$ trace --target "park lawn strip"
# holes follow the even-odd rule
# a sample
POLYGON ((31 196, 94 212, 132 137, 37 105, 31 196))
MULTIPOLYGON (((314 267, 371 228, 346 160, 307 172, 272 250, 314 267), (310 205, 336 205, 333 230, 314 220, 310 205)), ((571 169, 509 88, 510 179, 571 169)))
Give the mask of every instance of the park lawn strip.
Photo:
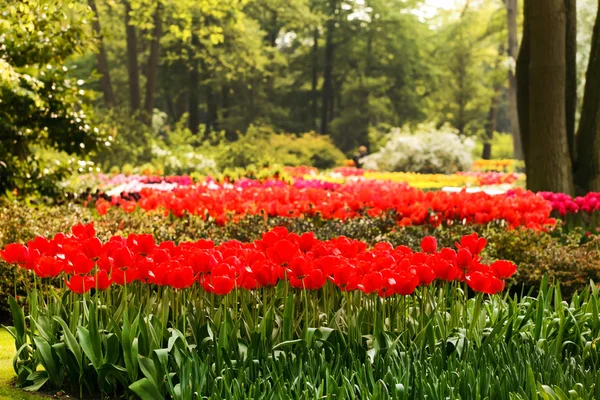
POLYGON ((14 340, 5 329, 0 329, 0 400, 35 400, 48 399, 45 397, 24 391, 14 387, 13 382, 15 375, 12 364, 13 358, 15 354, 14 340))

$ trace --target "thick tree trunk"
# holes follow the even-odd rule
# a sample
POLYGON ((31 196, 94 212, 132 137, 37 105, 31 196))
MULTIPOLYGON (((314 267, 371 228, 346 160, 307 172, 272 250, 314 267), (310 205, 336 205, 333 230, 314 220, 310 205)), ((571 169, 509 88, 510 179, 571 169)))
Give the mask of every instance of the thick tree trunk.
POLYGON ((127 55, 127 62, 129 86, 129 93, 130 111, 132 114, 137 112, 141 106, 141 102, 139 76, 139 72, 136 29, 134 25, 132 25, 130 16, 131 8, 129 1, 125 0, 125 17, 126 33, 127 55))
POLYGON ((317 29, 315 29, 313 37, 314 41, 312 49, 312 71, 311 94, 311 113, 313 124, 315 132, 318 128, 317 126, 318 114, 318 79, 319 57, 319 47, 318 45, 319 33, 317 29))
MULTIPOLYGON (((520 160, 524 159, 522 144, 517 104, 517 81, 515 69, 511 66, 509 70, 508 103, 508 115, 511 126, 513 141, 513 158, 520 160)), ((508 42, 507 55, 512 60, 516 60, 519 51, 518 38, 518 27, 517 22, 518 4, 518 0, 506 0, 508 33, 508 42)))
POLYGON ((527 180, 528 188, 534 191, 547 191, 573 193, 572 169, 567 140, 566 111, 566 78, 567 74, 566 59, 566 13, 564 0, 530 0, 529 16, 530 44, 529 83, 529 141, 527 161, 529 164, 527 180))
POLYGON ((334 47, 333 38, 335 27, 335 20, 336 0, 329 0, 330 11, 329 16, 329 20, 327 21, 326 36, 325 58, 324 73, 324 79, 322 95, 321 129, 321 134, 328 134, 329 123, 331 116, 331 111, 333 103, 333 75, 334 47))
POLYGON ((599 8, 594 28, 589 62, 587 72, 582 111, 577 139, 577 149, 578 157, 575 172, 576 183, 579 188, 585 191, 600 191, 600 8, 599 8))
POLYGON ((529 74, 530 52, 531 43, 530 36, 530 28, 529 30, 530 20, 529 14, 530 6, 529 1, 525 1, 524 9, 523 35, 518 57, 516 67, 517 95, 517 103, 519 127, 521 138, 521 145, 523 152, 524 159, 526 163, 526 173, 528 164, 527 159, 529 144, 529 74))
POLYGON ((567 140, 571 162, 574 163, 576 159, 575 135, 576 127, 577 95, 577 15, 576 0, 565 0, 566 14, 566 91, 565 95, 567 140))
POLYGON ((103 93, 103 97, 106 108, 111 108, 116 105, 116 100, 112 86, 106 50, 104 46, 100 22, 95 0, 88 0, 88 4, 93 12, 95 17, 92 23, 93 29, 98 40, 97 67, 98 71, 101 76, 100 83, 103 93))
POLYGON ((144 107, 145 115, 145 122, 149 125, 151 125, 155 99, 155 93, 157 80, 159 60, 160 42, 162 35, 162 17, 163 5, 161 1, 159 1, 156 7, 154 18, 154 28, 152 40, 150 46, 150 52, 147 69, 147 76, 144 107))

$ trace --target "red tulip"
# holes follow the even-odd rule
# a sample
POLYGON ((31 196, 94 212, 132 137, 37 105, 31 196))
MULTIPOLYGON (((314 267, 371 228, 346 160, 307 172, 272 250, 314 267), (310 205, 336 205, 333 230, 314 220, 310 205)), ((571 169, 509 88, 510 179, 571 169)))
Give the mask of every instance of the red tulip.
POLYGON ((468 248, 472 255, 478 255, 482 251, 485 246, 487 242, 485 238, 479 238, 477 233, 473 233, 473 234, 465 236, 461 239, 460 244, 456 243, 456 248, 468 248))
POLYGON ((476 272, 471 273, 466 276, 466 280, 469 287, 475 291, 478 292, 486 293, 489 286, 490 281, 488 276, 483 273, 479 271, 474 271, 476 272))
POLYGON ((360 289, 365 293, 368 294, 378 291, 382 288, 383 284, 383 278, 381 272, 374 272, 364 276, 361 283, 358 287, 360 289))
POLYGON ((218 261, 214 254, 203 250, 200 251, 195 253, 189 258, 190 265, 193 269, 195 273, 209 273, 212 269, 218 265, 218 261))
POLYGON ((74 236, 80 239, 87 239, 91 238, 95 236, 95 231, 94 224, 95 223, 91 222, 90 223, 85 225, 81 224, 76 224, 76 225, 72 227, 72 232, 74 236))
POLYGON ((94 285, 95 288, 102 291, 108 289, 112 283, 106 271, 104 270, 100 270, 102 271, 98 271, 94 277, 95 280, 94 285))
POLYGON ((298 254, 299 250, 299 246, 291 241, 283 239, 277 242, 271 247, 267 249, 267 255, 270 260, 279 265, 285 265, 289 264, 292 259, 298 254))
POLYGON ((124 246, 119 248, 115 250, 113 254, 113 258, 114 266, 118 269, 123 270, 128 268, 132 266, 134 262, 132 253, 128 248, 124 246))
POLYGON ((422 239, 421 244, 421 248, 423 252, 430 253, 435 253, 437 250, 437 239, 431 236, 427 236, 422 239))
POLYGON ((471 265, 473 261, 473 257, 471 252, 466 248, 460 248, 457 254, 457 264, 459 268, 463 270, 467 270, 471 265))
POLYGON ((94 278, 90 276, 86 276, 84 277, 80 275, 73 275, 69 281, 65 280, 67 286, 71 291, 75 293, 82 294, 89 292, 93 288, 95 284, 94 278))
POLYGON ((194 281, 194 273, 191 267, 183 267, 181 268, 177 268, 170 271, 167 277, 167 281, 168 285, 176 289, 182 289, 190 287, 194 281))
POLYGON ((261 287, 268 287, 275 286, 279 279, 277 272, 272 264, 265 262, 261 262, 263 263, 258 263, 252 267, 255 279, 261 287))
POLYGON ((37 236, 36 238, 26 244, 31 253, 31 250, 36 250, 38 251, 40 255, 45 255, 51 252, 52 248, 52 247, 49 241, 45 238, 41 236, 37 236))
POLYGON ((145 256, 151 254, 155 247, 156 247, 153 235, 145 234, 139 234, 141 235, 132 234, 127 238, 128 247, 138 253, 145 256))
POLYGON ((72 264, 72 271, 77 274, 85 275, 92 271, 95 264, 93 261, 88 258, 82 253, 76 253, 69 262, 72 264))
POLYGON ((9 244, 3 249, 5 250, 0 250, 0 255, 7 263, 12 264, 17 264, 23 266, 28 263, 29 257, 29 251, 27 247, 21 244, 9 244))
POLYGON ((490 274, 488 277, 488 286, 486 291, 484 292, 491 295, 496 294, 504 290, 505 286, 505 282, 502 280, 490 274))
POLYGON ((110 203, 103 199, 99 199, 96 203, 96 209, 100 216, 106 215, 111 206, 110 203))
POLYGON ((503 260, 499 260, 491 264, 490 266, 495 273, 498 278, 502 279, 506 279, 511 277, 517 270, 517 265, 512 262, 503 260))
POLYGON ((212 285, 215 294, 220 295, 224 295, 229 294, 234 287, 235 283, 234 280, 229 277, 225 276, 213 276, 212 279, 212 285))
POLYGON ((307 290, 316 290, 321 288, 325 284, 327 279, 321 270, 314 269, 307 273, 307 274, 303 280, 304 288, 307 290))
POLYGON ((97 260, 102 254, 102 243, 97 237, 93 237, 86 240, 81 247, 83 252, 89 259, 93 260, 97 260))
POLYGON ((396 280, 395 289, 396 293, 402 295, 409 295, 413 293, 419 283, 419 278, 412 274, 405 274, 399 275, 396 280))
POLYGON ((419 280, 420 285, 428 286, 435 280, 437 276, 433 268, 425 264, 421 264, 416 267, 416 274, 419 280))
POLYGON ((51 256, 43 256, 39 258, 37 265, 34 268, 34 270, 39 277, 44 278, 49 278, 56 277, 61 271, 62 273, 64 263, 51 256))
POLYGON ((134 281, 138 279, 138 270, 131 268, 126 269, 114 268, 111 274, 111 281, 119 285, 129 284, 134 281))

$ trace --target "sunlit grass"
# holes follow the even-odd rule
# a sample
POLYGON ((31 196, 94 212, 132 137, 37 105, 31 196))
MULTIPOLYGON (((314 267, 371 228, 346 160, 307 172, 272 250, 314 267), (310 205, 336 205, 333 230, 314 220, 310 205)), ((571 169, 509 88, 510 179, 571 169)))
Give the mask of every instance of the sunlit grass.
POLYGON ((8 333, 6 330, 0 328, 0 400, 39 400, 44 398, 42 396, 28 393, 22 390, 15 388, 12 381, 15 376, 12 364, 13 357, 15 353, 14 342, 13 338, 8 333))

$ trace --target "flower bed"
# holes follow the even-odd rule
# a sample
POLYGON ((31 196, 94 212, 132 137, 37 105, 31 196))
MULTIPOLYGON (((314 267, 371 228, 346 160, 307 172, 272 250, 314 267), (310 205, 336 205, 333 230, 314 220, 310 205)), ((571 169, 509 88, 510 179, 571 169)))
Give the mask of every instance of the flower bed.
POLYGON ((110 200, 100 199, 95 203, 99 214, 106 214, 110 208, 117 205, 126 211, 133 212, 138 206, 145 211, 161 210, 179 217, 186 213, 210 217, 223 223, 231 218, 252 215, 296 217, 312 217, 346 219, 359 217, 364 215, 377 216, 387 212, 395 212, 399 225, 418 225, 429 224, 434 226, 451 223, 466 223, 485 224, 492 221, 505 222, 510 229, 522 226, 538 230, 551 226, 556 222, 550 218, 551 207, 548 202, 532 193, 518 189, 507 195, 494 196, 483 193, 465 193, 426 192, 398 183, 371 181, 361 181, 342 185, 333 191, 322 188, 299 189, 293 186, 283 185, 252 187, 241 190, 225 187, 220 190, 212 190, 204 186, 176 189, 170 192, 157 191, 146 188, 141 191, 137 201, 115 197, 110 200))
POLYGON ((496 293, 504 288, 504 279, 515 273, 516 265, 505 261, 483 263, 478 256, 487 242, 477 235, 465 235, 455 247, 439 249, 433 236, 422 239, 420 252, 379 242, 370 249, 361 241, 347 239, 319 240, 309 233, 300 236, 278 227, 251 243, 230 241, 217 245, 208 240, 181 243, 157 242, 149 235, 116 236, 104 243, 97 239, 92 225, 77 225, 70 234, 57 234, 51 239, 37 238, 25 246, 16 244, 3 248, 3 259, 33 272, 27 297, 28 314, 11 298, 14 326, 9 328, 18 351, 14 363, 17 384, 30 390, 65 390, 75 395, 186 399, 197 398, 262 398, 265 393, 281 398, 338 397, 418 398, 443 393, 466 398, 492 398, 497 391, 527 398, 527 393, 568 391, 580 398, 595 398, 600 388, 578 384, 596 381, 599 352, 589 345, 600 333, 597 317, 597 290, 578 295, 568 310, 561 300, 560 289, 543 282, 537 298, 526 297, 520 302, 480 292, 496 293), (52 289, 55 282, 65 282, 66 287, 52 289), (566 324, 587 329, 561 329, 566 324), (481 378, 490 384, 477 384, 481 378))

